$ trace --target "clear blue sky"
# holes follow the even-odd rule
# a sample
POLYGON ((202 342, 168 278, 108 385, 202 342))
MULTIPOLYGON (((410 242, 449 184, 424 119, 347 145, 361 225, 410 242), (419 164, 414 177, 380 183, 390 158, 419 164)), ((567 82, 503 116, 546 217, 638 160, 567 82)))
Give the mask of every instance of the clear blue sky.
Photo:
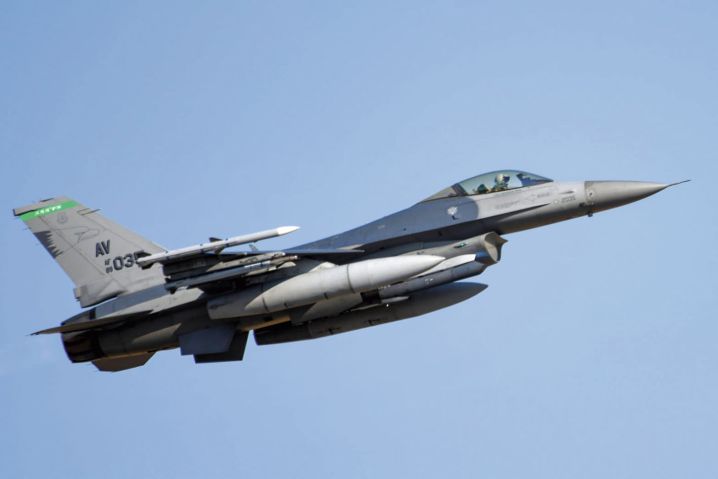
POLYGON ((718 372, 716 180, 718 176, 718 5, 715 1, 525 2, 252 2, 60 2, 5 1, 0 4, 0 204, 4 210, 0 259, 0 476, 5 478, 256 477, 714 478, 718 476, 718 372), (66 194, 170 248, 287 224, 301 225, 301 231, 265 244, 282 248, 338 232, 409 205, 457 180, 497 168, 520 168, 557 179, 695 180, 625 208, 510 236, 502 262, 479 278, 491 286, 474 299, 428 316, 317 341, 259 348, 251 342, 243 363, 198 366, 176 352, 159 353, 143 368, 115 375, 68 363, 57 336, 31 337, 26 334, 56 324, 79 311, 70 281, 9 210, 37 199, 66 194))

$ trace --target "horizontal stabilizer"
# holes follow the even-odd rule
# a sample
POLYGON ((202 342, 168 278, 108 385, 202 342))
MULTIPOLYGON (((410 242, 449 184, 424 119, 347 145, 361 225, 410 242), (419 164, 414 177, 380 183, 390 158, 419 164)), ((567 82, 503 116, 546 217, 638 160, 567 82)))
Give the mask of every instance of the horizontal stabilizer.
POLYGON ((105 327, 122 323, 131 320, 140 318, 145 316, 151 312, 151 310, 124 315, 117 315, 107 318, 65 323, 59 326, 38 331, 31 333, 33 335, 75 332, 105 327))

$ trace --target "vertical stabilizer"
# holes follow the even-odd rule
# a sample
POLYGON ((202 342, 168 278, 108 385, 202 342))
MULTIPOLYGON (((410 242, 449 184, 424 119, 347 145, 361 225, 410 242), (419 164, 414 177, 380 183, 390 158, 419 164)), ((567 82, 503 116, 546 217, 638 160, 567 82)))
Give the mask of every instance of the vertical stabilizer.
POLYGON ((164 251, 161 247, 100 215, 98 210, 88 208, 67 197, 57 197, 14 209, 13 213, 25 222, 30 230, 75 284, 74 294, 84 308, 121 294, 145 288, 165 281, 159 264, 144 271, 136 263, 137 253, 142 252, 152 254, 164 251))

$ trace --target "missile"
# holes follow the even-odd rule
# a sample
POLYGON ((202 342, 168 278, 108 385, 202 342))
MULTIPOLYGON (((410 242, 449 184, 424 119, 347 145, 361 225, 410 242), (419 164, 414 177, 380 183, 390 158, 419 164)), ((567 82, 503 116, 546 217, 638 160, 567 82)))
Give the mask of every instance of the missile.
POLYGON ((384 258, 371 259, 339 266, 319 267, 309 272, 294 276, 279 282, 267 282, 229 294, 210 299, 207 304, 208 313, 212 319, 227 319, 272 313, 310 304, 348 294, 371 291, 404 280, 429 269, 442 262, 445 258, 431 255, 409 255, 384 258))
POLYGON ((477 283, 451 283, 432 288, 415 294, 406 301, 377 306, 372 308, 354 311, 337 316, 317 320, 297 325, 286 323, 265 329, 254 330, 255 344, 262 345, 282 343, 319 338, 422 315, 459 303, 472 297, 486 289, 488 285, 477 283))
POLYGON ((218 240, 156 254, 138 257, 136 262, 141 268, 145 269, 156 263, 168 263, 182 260, 208 253, 218 253, 226 248, 243 244, 251 243, 262 240, 287 234, 295 231, 300 228, 296 226, 284 226, 276 228, 233 237, 223 240, 218 240))

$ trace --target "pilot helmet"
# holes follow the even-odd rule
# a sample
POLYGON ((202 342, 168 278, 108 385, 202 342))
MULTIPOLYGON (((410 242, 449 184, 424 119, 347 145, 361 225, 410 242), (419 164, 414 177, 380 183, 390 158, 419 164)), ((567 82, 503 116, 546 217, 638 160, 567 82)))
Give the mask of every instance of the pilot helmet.
POLYGON ((498 184, 504 184, 508 183, 510 178, 508 174, 503 173, 499 173, 495 178, 495 182, 498 184))

